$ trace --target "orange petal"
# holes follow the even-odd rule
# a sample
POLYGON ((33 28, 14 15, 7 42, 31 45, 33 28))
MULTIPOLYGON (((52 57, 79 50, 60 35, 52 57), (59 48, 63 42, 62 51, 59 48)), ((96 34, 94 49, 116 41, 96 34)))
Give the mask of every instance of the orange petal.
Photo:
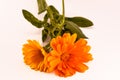
POLYGON ((75 74, 76 71, 66 64, 67 63, 62 62, 62 64, 61 62, 59 66, 58 64, 58 67, 55 71, 56 74, 63 77, 73 76, 71 75, 75 74), (60 65, 60 69, 59 67, 60 65))
POLYGON ((70 38, 72 45, 74 43, 77 37, 77 34, 75 33, 71 36, 71 40, 70 38))
POLYGON ((76 65, 75 69, 79 72, 84 72, 88 69, 88 65, 87 67, 86 65, 81 63, 81 64, 76 65))
POLYGON ((92 48, 89 46, 85 46, 84 48, 84 52, 90 52, 88 51, 92 48))
POLYGON ((78 40, 75 44, 75 46, 85 46, 87 43, 87 41, 81 38, 81 39, 78 40))

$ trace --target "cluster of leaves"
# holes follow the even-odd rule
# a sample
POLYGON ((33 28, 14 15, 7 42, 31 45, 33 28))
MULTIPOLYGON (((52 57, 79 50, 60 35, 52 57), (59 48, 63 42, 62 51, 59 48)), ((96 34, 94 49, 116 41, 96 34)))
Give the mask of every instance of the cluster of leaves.
POLYGON ((72 34, 75 33, 77 33, 77 39, 82 38, 87 38, 83 33, 81 29, 79 28, 82 27, 89 27, 93 25, 93 23, 88 19, 81 17, 65 17, 65 16, 60 14, 56 8, 52 5, 50 5, 48 6, 45 0, 37 0, 38 4, 38 13, 39 15, 44 12, 46 12, 44 16, 44 17, 43 21, 36 18, 33 14, 28 11, 23 9, 22 11, 25 18, 27 20, 33 25, 37 27, 38 28, 42 28, 43 26, 42 35, 42 40, 43 42, 47 39, 48 35, 51 39, 59 35, 61 35, 66 32, 68 32, 72 34))

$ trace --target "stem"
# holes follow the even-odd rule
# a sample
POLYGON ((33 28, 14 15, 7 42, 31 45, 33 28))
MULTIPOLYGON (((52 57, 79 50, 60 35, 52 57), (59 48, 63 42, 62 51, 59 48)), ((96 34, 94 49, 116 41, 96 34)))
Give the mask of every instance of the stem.
POLYGON ((65 20, 65 9, 64 0, 62 0, 62 8, 63 20, 63 24, 65 20))

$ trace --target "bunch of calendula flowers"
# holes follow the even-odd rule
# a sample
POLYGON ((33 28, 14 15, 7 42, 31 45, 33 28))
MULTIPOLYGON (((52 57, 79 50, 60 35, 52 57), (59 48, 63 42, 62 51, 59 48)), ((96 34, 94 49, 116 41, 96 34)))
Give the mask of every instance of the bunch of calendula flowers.
POLYGON ((33 69, 39 71, 50 73, 51 72, 55 72, 57 75, 65 77, 71 76, 77 72, 75 71, 82 72, 87 71, 88 67, 85 63, 93 59, 91 54, 89 53, 90 47, 91 46, 87 45, 87 40, 86 42, 87 37, 84 35, 80 28, 81 27, 89 27, 93 25, 93 23, 89 20, 85 18, 81 17, 65 17, 64 0, 62 0, 62 14, 60 14, 56 8, 52 5, 50 5, 48 6, 45 0, 37 0, 38 6, 38 13, 39 15, 44 12, 45 13, 43 21, 38 19, 29 12, 26 10, 22 10, 24 16, 26 20, 28 20, 30 23, 38 28, 42 28, 42 41, 44 42, 48 39, 49 39, 48 44, 44 46, 42 46, 35 40, 28 40, 28 43, 24 44, 22 49, 24 57, 24 62, 28 65, 33 69))

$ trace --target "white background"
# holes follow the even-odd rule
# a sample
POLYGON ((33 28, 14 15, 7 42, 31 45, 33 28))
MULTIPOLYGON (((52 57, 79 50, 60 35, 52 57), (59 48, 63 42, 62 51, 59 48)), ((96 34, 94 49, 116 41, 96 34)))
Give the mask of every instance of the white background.
MULTIPOLYGON (((88 69, 85 73, 76 73, 74 76, 66 78, 62 78, 57 76, 53 74, 48 74, 32 70, 27 66, 23 63, 23 57, 21 49, 23 44, 26 43, 26 40, 31 39, 41 40, 41 34, 40 30, 31 25, 30 23, 25 20, 22 14, 22 9, 25 9, 31 12, 37 17, 42 18, 42 16, 38 16, 37 13, 37 0, 0 0, 0 80, 120 80, 120 28, 120 0, 65 0, 66 8, 66 16, 82 16, 87 18, 93 21, 95 25, 90 28, 82 29, 85 34, 89 37, 88 41, 92 48, 90 52, 91 52, 94 58, 94 60, 88 63, 89 67, 89 71, 88 69)), ((63 0, 47 0, 49 4, 53 4, 61 13, 61 1, 63 0)))

